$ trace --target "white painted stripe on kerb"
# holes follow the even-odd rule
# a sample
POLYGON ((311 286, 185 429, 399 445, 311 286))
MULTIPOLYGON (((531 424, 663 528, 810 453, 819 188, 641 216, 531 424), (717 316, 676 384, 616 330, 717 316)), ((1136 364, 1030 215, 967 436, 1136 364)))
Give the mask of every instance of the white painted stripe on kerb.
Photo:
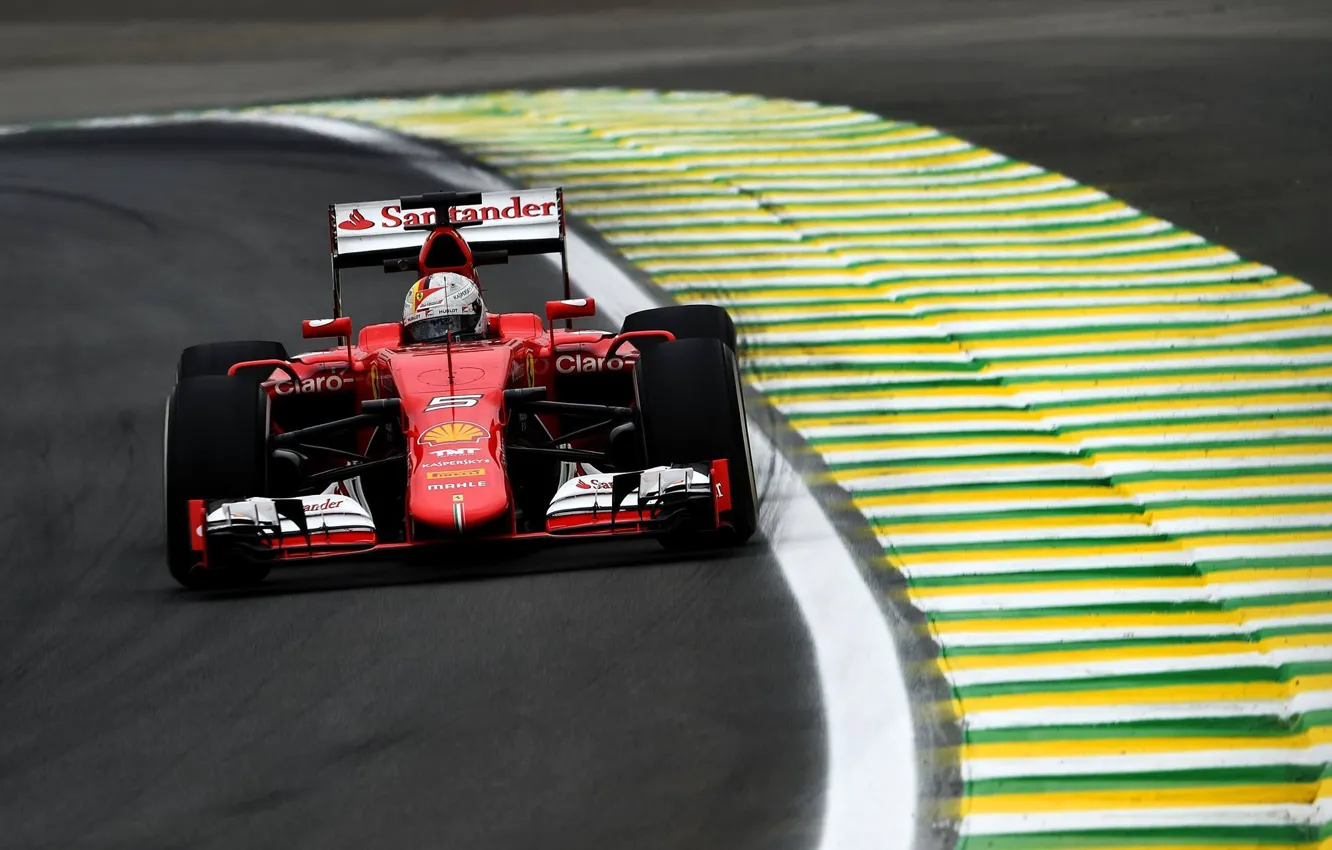
POLYGON ((1305 497, 1332 496, 1332 483, 1320 484, 1289 484, 1274 483, 1251 487, 1212 488, 1188 490, 1141 492, 1134 495, 1134 501, 1150 506, 1158 503, 1179 502, 1199 502, 1256 499, 1268 499, 1282 497, 1305 497))
MULTIPOLYGON (((974 613, 1019 609, 1039 609, 1153 603, 1219 602, 1225 599, 1291 595, 1311 595, 1332 593, 1332 579, 1305 580, 1219 583, 1204 587, 1200 584, 1175 587, 1111 588, 1074 591, 1031 592, 1021 583, 1001 585, 983 594, 930 596, 917 593, 912 595, 912 602, 927 613, 974 613)), ((1249 547, 1244 553, 1223 553, 1217 558, 1261 557, 1267 548, 1249 547)), ((978 561, 975 570, 984 569, 978 561)))
POLYGON ((961 835, 1022 834, 1091 830, 1114 830, 1174 828, 1279 826, 1288 827, 1293 825, 1316 826, 1326 818, 1320 805, 1290 804, 1205 806, 1173 808, 1133 808, 1134 804, 1128 803, 1124 807, 1092 810, 1010 814, 975 814, 964 817, 960 829, 961 835))
MULTIPOLYGON (((1258 651, 1175 657, 1156 657, 1095 660, 1061 659, 1045 664, 1018 667, 1010 666, 944 671, 950 682, 957 687, 1026 682, 1050 682, 1107 677, 1230 669, 1244 667, 1275 667, 1302 662, 1325 662, 1332 658, 1332 646, 1311 646, 1258 651)), ((997 661, 1007 657, 996 656, 997 661)))
POLYGON ((1168 638, 1193 638, 1215 636, 1257 637, 1261 631, 1281 628, 1332 625, 1332 613, 1282 616, 1257 619, 1246 619, 1243 623, 1177 624, 1154 626, 1125 625, 1121 626, 1073 627, 1062 625, 1024 630, 936 631, 935 638, 940 644, 949 648, 1018 646, 1035 644, 1055 646, 1066 643, 1087 643, 1168 638))
MULTIPOLYGON (((1303 713, 1332 708, 1332 691, 1301 692, 1290 699, 1256 700, 1224 700, 1220 701, 1098 704, 998 710, 991 711, 971 709, 966 711, 965 725, 968 730, 986 730, 1059 726, 1104 726, 1149 721, 1175 721, 1186 719, 1253 717, 1270 717, 1287 718, 1303 713)), ((1117 691, 1088 691, 1085 698, 1113 701, 1120 698, 1117 691)))
POLYGON ((963 779, 974 781, 1026 777, 1040 777, 1183 771, 1207 769, 1288 765, 1318 766, 1332 761, 1332 745, 1320 745, 1308 748, 1288 747, 1262 749, 1245 749, 1237 748, 1211 751, 1137 752, 1125 755, 1039 758, 972 759, 962 761, 963 779))
MULTIPOLYGON (((977 560, 964 560, 929 562, 900 566, 900 571, 912 578, 933 578, 1074 571, 1082 571, 1193 565, 1194 559, 1188 551, 1105 551, 1090 555, 1056 553, 1041 557, 1000 558, 990 557, 977 560)), ((1151 535, 1151 528, 1146 528, 1138 532, 1144 536, 1151 535)))
POLYGON ((1270 441, 1295 438, 1332 438, 1332 427, 1307 426, 1279 428, 1184 431, 1177 430, 1164 433, 1098 436, 1079 439, 1078 444, 1087 449, 1107 449, 1152 446, 1196 446, 1207 443, 1270 441))
MULTIPOLYGON (((772 469, 774 492, 764 493, 764 504, 781 507, 780 534, 767 540, 808 625, 815 650, 827 726, 828 770, 823 830, 819 847, 829 850, 904 850, 911 847, 916 832, 917 762, 908 688, 891 632, 856 563, 808 488, 762 432, 751 426, 750 440, 756 466, 772 469)), ((399 157, 432 178, 449 184, 490 190, 512 189, 494 175, 445 159, 440 151, 382 130, 331 119, 294 115, 245 115, 230 120, 283 126, 337 139, 399 157)), ((597 300, 598 314, 617 323, 630 312, 657 306, 656 301, 627 273, 576 232, 569 233, 569 264, 579 288, 597 300)))
POLYGON ((1252 633, 1240 625, 1228 624, 1206 624, 1202 625, 1156 626, 1111 626, 1092 628, 1078 628, 1058 627, 1044 629, 1013 631, 939 632, 935 637, 941 645, 947 648, 988 647, 1012 647, 1042 645, 1054 647, 1068 643, 1087 643, 1174 638, 1184 639, 1219 636, 1247 637, 1252 633))

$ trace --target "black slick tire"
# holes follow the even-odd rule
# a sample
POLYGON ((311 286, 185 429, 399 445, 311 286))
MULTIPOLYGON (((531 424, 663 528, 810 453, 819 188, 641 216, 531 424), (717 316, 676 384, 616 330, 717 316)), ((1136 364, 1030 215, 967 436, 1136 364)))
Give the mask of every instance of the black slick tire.
POLYGON ((186 589, 212 589, 250 584, 262 580, 269 569, 261 565, 228 566, 211 564, 207 570, 198 569, 198 559, 192 548, 187 502, 192 499, 240 499, 265 494, 267 487, 269 415, 269 398, 252 380, 239 376, 211 375, 183 379, 177 384, 167 402, 164 438, 164 504, 168 569, 173 577, 186 589))
POLYGON ((721 341, 733 352, 737 351, 737 333, 733 320, 723 308, 714 305, 694 304, 690 305, 676 305, 639 311, 626 316, 622 324, 621 332, 652 330, 663 330, 672 333, 677 340, 697 338, 715 339, 721 341))
MULTIPOLYGON (((232 365, 246 361, 272 359, 289 360, 284 344, 275 341, 245 340, 208 343, 191 346, 183 350, 178 362, 177 380, 205 376, 225 376, 232 365)), ((273 370, 269 368, 252 370, 260 373, 266 378, 273 370)))
POLYGON ((757 499, 740 376, 735 354, 718 339, 694 338, 662 343, 643 352, 635 369, 634 380, 647 466, 701 463, 723 458, 728 461, 732 508, 732 531, 665 536, 661 541, 670 548, 738 545, 748 540, 758 527, 757 499))

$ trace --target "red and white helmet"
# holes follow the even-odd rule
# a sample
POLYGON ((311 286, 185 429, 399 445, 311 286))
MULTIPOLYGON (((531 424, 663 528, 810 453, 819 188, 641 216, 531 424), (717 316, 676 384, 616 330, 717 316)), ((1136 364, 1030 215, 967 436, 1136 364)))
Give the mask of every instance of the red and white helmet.
POLYGON ((454 340, 483 338, 488 330, 488 318, 477 282, 463 275, 450 272, 431 274, 416 282, 408 292, 403 309, 403 342, 411 344, 434 343, 443 342, 451 332, 454 340))

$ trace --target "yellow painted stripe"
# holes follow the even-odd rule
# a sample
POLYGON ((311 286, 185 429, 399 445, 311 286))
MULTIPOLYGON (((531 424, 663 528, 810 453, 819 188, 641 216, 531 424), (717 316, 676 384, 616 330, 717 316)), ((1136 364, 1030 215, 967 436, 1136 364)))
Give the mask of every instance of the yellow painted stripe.
POLYGON ((1052 811, 1143 809, 1216 806, 1311 803, 1317 794, 1317 782, 1263 785, 1207 785, 1190 788, 1152 788, 1032 794, 971 795, 962 804, 962 815, 1011 814, 1052 811))
POLYGON ((1287 700, 1298 693, 1332 689, 1332 675, 1304 677, 1298 684, 1273 682, 1242 682, 1222 684, 1182 685, 1148 688, 1097 689, 996 695, 964 698, 955 703, 960 714, 1044 708, 1069 708, 1093 706, 1142 705, 1244 701, 1270 701, 1287 700))

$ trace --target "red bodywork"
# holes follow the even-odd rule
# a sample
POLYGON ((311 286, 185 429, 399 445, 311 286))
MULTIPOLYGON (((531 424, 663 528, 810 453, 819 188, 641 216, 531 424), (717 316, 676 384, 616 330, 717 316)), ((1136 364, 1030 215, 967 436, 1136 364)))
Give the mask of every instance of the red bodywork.
MULTIPOLYGON (((598 331, 545 330, 536 314, 502 314, 491 316, 492 336, 484 341, 401 347, 397 322, 364 326, 349 354, 345 348, 305 355, 291 362, 300 383, 277 369, 265 385, 274 400, 274 422, 281 428, 283 407, 297 399, 319 394, 357 411, 366 399, 400 398, 408 454, 406 504, 410 532, 415 523, 455 533, 488 525, 494 533, 517 533, 510 486, 505 471, 505 432, 509 422, 503 396, 504 390, 546 386, 553 401, 570 385, 610 375, 620 378, 616 401, 627 405, 632 398, 631 375, 638 351, 624 344, 608 363, 605 355, 618 337, 598 331), (461 529, 453 506, 460 497, 464 506, 461 529)), ((554 438, 561 434, 558 415, 535 415, 554 438)), ((358 432, 356 453, 368 454, 373 432, 358 432)), ((571 447, 578 448, 595 443, 594 439, 575 440, 571 447)))
MULTIPOLYGON (((552 484, 544 476, 561 461, 513 459, 511 445, 548 446, 605 453, 609 436, 561 413, 513 411, 504 392, 545 387, 544 400, 629 408, 634 404, 633 373, 643 336, 672 337, 664 332, 611 333, 554 328, 557 319, 594 315, 592 300, 548 302, 546 323, 535 313, 491 314, 485 339, 405 347, 398 322, 368 325, 328 350, 300 355, 289 360, 236 363, 231 370, 272 368, 262 386, 271 398, 273 435, 359 415, 367 403, 390 398, 401 402, 397 423, 349 430, 308 456, 303 472, 330 482, 353 455, 366 463, 382 459, 371 508, 376 532, 337 531, 271 538, 263 545, 270 560, 308 559, 430 545, 470 538, 512 538, 634 534, 649 530, 655 518, 650 509, 630 507, 613 517, 605 510, 545 519, 552 484), (558 438, 579 431, 566 442, 558 438)), ((470 249, 456 230, 446 226, 433 229, 420 251, 416 269, 422 274, 449 270, 476 277, 470 249), (440 240, 453 240, 463 262, 444 268, 427 262, 440 240)), ((726 462, 722 459, 708 469, 712 482, 708 519, 713 528, 724 526, 730 503, 726 462)), ((197 500, 190 505, 190 519, 202 566, 208 566, 210 542, 204 531, 207 505, 197 500)), ((333 337, 352 332, 349 319, 305 321, 305 337, 333 337)))

